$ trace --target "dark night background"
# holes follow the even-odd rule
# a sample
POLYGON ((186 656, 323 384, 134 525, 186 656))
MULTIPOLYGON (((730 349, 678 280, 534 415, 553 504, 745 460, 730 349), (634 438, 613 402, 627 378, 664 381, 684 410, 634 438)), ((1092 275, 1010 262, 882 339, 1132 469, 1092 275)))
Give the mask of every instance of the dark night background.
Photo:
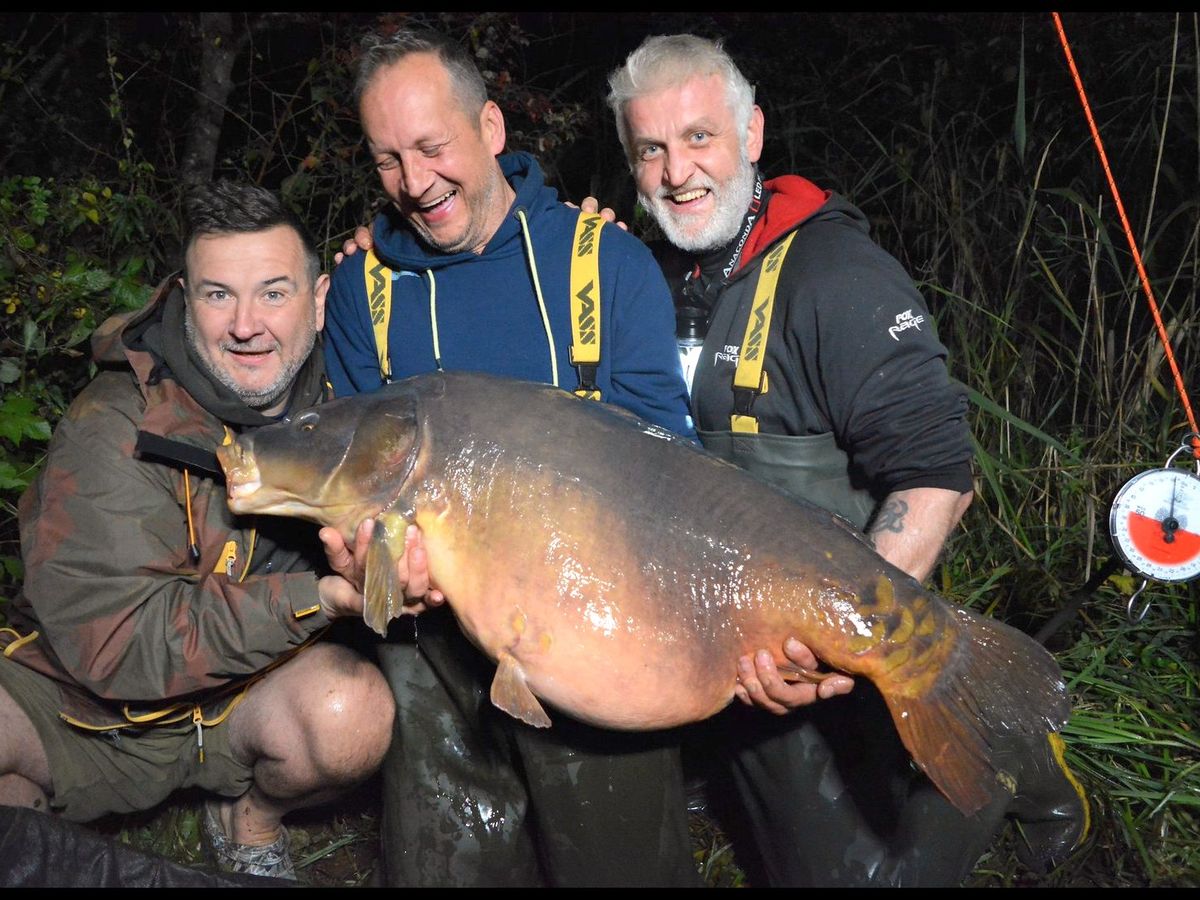
MULTIPOLYGON (((532 150, 565 200, 599 195, 641 234, 632 186, 604 100, 606 75, 648 34, 688 31, 721 38, 755 86, 766 118, 765 176, 795 172, 848 197, 868 214, 875 238, 913 274, 948 348, 951 372, 968 386, 976 451, 976 497, 933 579, 943 596, 1041 635, 1062 664, 1075 704, 1066 735, 1073 763, 1094 798, 1095 836, 1057 872, 1045 877, 1023 870, 1006 843, 981 861, 974 885, 1195 886, 1200 879, 1200 685, 1195 586, 1151 584, 1138 600, 1152 604, 1145 620, 1131 623, 1124 608, 1141 580, 1122 570, 1081 588, 1112 556, 1106 523, 1113 494, 1128 478, 1162 463, 1195 425, 1167 367, 1049 12, 852 12, 182 13, 0 13, 0 613, 21 582, 16 501, 41 464, 51 427, 90 375, 87 338, 107 314, 139 306, 176 261, 180 194, 186 183, 218 176, 246 178, 279 191, 310 225, 329 258, 379 200, 350 99, 355 48, 361 33, 414 21, 437 27, 469 45, 507 119, 510 149, 532 150)), ((1199 372, 1197 282, 1200 271, 1200 29, 1195 14, 1067 12, 1062 15, 1187 390, 1199 372)), ((125 835, 156 849, 195 822, 174 812, 127 826, 125 835)), ((341 808, 311 830, 345 835, 362 826, 360 812, 341 808)), ((717 849, 704 838, 708 883, 736 884, 717 849)), ((316 874, 311 883, 343 884, 351 876, 316 874)), ((167 849, 187 856, 182 837, 167 849)))

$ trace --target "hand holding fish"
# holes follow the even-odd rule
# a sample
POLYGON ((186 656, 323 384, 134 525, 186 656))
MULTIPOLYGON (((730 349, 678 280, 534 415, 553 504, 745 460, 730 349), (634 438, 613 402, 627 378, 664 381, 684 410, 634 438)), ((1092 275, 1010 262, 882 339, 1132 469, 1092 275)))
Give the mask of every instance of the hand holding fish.
POLYGON ((1069 720, 1070 700, 1059 665, 1043 647, 1022 632, 944 600, 892 565, 833 514, 791 498, 690 443, 606 404, 580 400, 552 386, 465 372, 439 372, 387 385, 376 392, 329 402, 292 420, 256 429, 217 449, 234 514, 295 514, 336 528, 351 548, 333 546, 337 572, 366 572, 364 621, 382 635, 419 590, 444 590, 465 633, 498 664, 489 696, 495 706, 535 728, 552 725, 545 704, 594 725, 624 730, 656 730, 712 717, 734 698, 739 659, 782 646, 742 676, 747 697, 776 710, 850 689, 845 674, 811 672, 818 656, 829 668, 873 681, 912 757, 964 815, 971 815, 1003 793, 1003 739, 1041 740, 1069 720), (353 527, 366 518, 376 519, 368 542, 353 527), (825 685, 784 687, 790 673, 825 685), (417 539, 428 548, 428 561, 418 561, 417 539))
POLYGON ((361 616, 364 608, 364 599, 362 593, 349 581, 340 575, 326 575, 318 579, 318 596, 321 609, 330 620, 350 616, 361 616))
MULTIPOLYGON (((735 694, 745 705, 756 706, 778 715, 783 715, 793 710, 817 701, 848 693, 853 689, 854 679, 841 673, 829 673, 816 682, 802 681, 791 683, 781 674, 770 653, 760 649, 752 659, 748 654, 738 660, 738 681, 735 687, 735 694)), ((783 653, 794 666, 805 673, 814 673, 818 665, 818 659, 807 646, 791 636, 783 645, 783 653)))
MULTIPOLYGON (((396 561, 396 582, 404 591, 405 601, 402 613, 415 615, 430 607, 440 605, 446 601, 442 592, 431 587, 428 569, 428 562, 419 527, 409 525, 405 534, 405 553, 396 561)), ((342 536, 334 527, 323 527, 318 535, 325 547, 328 562, 331 568, 360 592, 365 581, 366 560, 375 524, 375 519, 365 519, 356 530, 353 551, 345 542, 342 536)), ((357 613, 361 614, 361 599, 357 613)))

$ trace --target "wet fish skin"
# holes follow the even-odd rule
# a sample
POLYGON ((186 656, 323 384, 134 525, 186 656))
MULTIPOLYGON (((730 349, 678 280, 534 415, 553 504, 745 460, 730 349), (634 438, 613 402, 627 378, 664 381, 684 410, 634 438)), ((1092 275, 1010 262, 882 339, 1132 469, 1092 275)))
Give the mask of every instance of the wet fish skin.
POLYGON ((497 663, 492 702, 524 721, 544 728, 551 722, 540 700, 599 726, 626 729, 662 728, 704 719, 733 698, 737 657, 796 636, 832 667, 873 680, 887 701, 901 736, 916 761, 965 814, 985 804, 996 791, 989 747, 997 734, 1057 731, 1070 713, 1064 684, 1054 659, 1023 633, 944 602, 884 560, 840 519, 816 507, 798 502, 685 441, 607 404, 585 402, 549 386, 468 373, 440 373, 409 379, 372 394, 333 401, 283 424, 257 430, 221 451, 233 511, 297 515, 337 527, 348 540, 363 517, 378 519, 367 563, 366 622, 381 634, 404 600, 392 576, 408 522, 421 526, 433 583, 444 593, 466 634, 497 663))

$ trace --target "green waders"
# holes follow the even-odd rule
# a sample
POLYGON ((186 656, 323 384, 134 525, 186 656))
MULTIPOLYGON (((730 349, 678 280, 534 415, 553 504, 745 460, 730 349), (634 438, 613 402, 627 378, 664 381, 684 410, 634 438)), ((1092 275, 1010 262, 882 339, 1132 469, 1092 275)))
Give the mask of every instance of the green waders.
POLYGON ((393 640, 379 645, 379 663, 397 699, 394 738, 383 766, 384 803, 382 851, 387 883, 393 886, 700 886, 700 879, 691 854, 677 734, 614 732, 591 728, 551 708, 552 728, 543 730, 527 726, 494 707, 488 696, 495 667, 464 636, 445 607, 422 613, 416 621, 417 643, 393 640))
MULTIPOLYGON (((726 826, 745 839, 738 843, 739 859, 750 863, 751 875, 772 886, 958 886, 1010 817, 1020 823, 1026 842, 1024 857, 1034 868, 1065 857, 1087 830, 1088 810, 1085 795, 1045 738, 999 737, 994 758, 1011 777, 1011 791, 997 790, 997 799, 970 817, 961 815, 912 763, 891 722, 891 716, 878 692, 864 679, 857 680, 853 693, 778 717, 738 704, 696 729, 701 738, 685 747, 689 762, 706 770, 711 795, 728 788, 734 817, 726 826)), ((799 437, 721 432, 700 432, 703 443, 710 450, 783 489, 842 515, 861 531, 871 512, 866 493, 849 485, 845 455, 827 435, 799 437)))

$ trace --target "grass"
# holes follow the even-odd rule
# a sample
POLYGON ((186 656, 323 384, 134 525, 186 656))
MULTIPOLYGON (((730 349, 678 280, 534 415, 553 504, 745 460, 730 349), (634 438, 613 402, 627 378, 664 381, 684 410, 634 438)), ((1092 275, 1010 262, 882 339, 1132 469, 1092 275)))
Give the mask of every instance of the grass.
MULTIPOLYGON (((917 280, 949 352, 950 371, 969 388, 976 455, 976 500, 949 545, 935 584, 947 598, 1037 633, 1110 560, 1106 517, 1112 496, 1128 477, 1163 463, 1191 427, 1169 371, 1047 17, 998 14, 942 43, 926 36, 944 26, 934 17, 894 16, 887 40, 848 17, 781 19, 762 36, 776 46, 807 46, 801 60, 745 52, 767 116, 766 176, 795 170, 851 198, 869 215, 874 235, 917 280), (804 31, 825 35, 828 55, 804 41, 804 31)), ((1110 887, 1195 886, 1200 879, 1200 616, 1195 585, 1149 585, 1146 619, 1130 623, 1124 608, 1140 581, 1119 570, 1097 586, 1049 639, 1069 683, 1075 710, 1066 731, 1070 760, 1094 799, 1093 835, 1059 870, 1042 876, 1024 869, 1015 856, 1015 835, 1006 835, 982 860, 969 883, 978 886, 1110 887)), ((1187 389, 1200 369, 1200 114, 1200 30, 1195 16, 1067 14, 1065 20, 1187 389)), ((377 807, 368 789, 329 809, 298 815, 294 831, 302 881, 325 886, 370 884, 376 868, 377 807)), ((198 859, 194 802, 186 798, 152 814, 104 825, 134 844, 191 863, 198 859)), ((709 885, 747 886, 731 843, 714 823, 699 815, 691 829, 697 862, 709 885)))

